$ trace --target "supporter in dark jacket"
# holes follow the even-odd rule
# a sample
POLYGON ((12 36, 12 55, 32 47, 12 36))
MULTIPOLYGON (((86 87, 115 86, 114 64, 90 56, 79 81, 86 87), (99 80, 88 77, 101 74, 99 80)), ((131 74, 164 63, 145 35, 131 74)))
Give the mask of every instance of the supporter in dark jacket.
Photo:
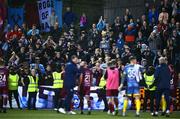
POLYGON ((155 115, 158 115, 159 108, 162 95, 164 94, 166 102, 166 106, 167 104, 165 112, 162 113, 166 113, 167 116, 169 116, 170 104, 170 97, 169 99, 170 93, 170 84, 171 76, 170 71, 167 64, 166 64, 167 62, 165 58, 164 57, 160 57, 159 59, 159 63, 160 65, 156 68, 154 76, 155 76, 156 81, 157 91, 156 106, 157 106, 156 109, 155 115))
POLYGON ((70 25, 74 23, 76 18, 74 13, 70 11, 70 7, 67 7, 66 10, 67 10, 63 17, 64 24, 68 26, 69 28, 70 26, 70 25))
POLYGON ((76 64, 78 63, 78 59, 77 57, 73 55, 71 58, 71 61, 66 64, 65 68, 64 83, 64 87, 66 91, 67 94, 65 100, 65 110, 69 113, 71 114, 75 112, 70 111, 70 107, 74 92, 74 89, 75 85, 78 72, 78 69, 76 64))
POLYGON ((59 39, 61 35, 61 30, 58 26, 58 23, 56 23, 51 33, 51 35, 53 38, 56 44, 57 42, 58 44, 59 39))

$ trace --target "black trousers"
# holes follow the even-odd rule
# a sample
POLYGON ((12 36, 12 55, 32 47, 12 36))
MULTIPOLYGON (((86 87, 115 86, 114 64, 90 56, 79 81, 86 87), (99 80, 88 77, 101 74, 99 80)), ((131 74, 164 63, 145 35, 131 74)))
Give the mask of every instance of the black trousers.
POLYGON ((146 90, 145 91, 144 103, 143 108, 145 111, 147 108, 147 102, 149 98, 150 100, 150 111, 153 112, 154 112, 154 105, 155 93, 155 89, 154 91, 146 90))
POLYGON ((60 89, 54 89, 55 95, 53 99, 54 107, 55 108, 59 108, 59 104, 60 94, 60 89))
POLYGON ((80 95, 80 106, 81 112, 84 108, 84 97, 81 93, 80 95))
POLYGON ((80 89, 79 93, 80 103, 79 108, 80 106, 81 111, 83 111, 84 107, 84 96, 85 96, 83 92, 83 89, 80 89))
POLYGON ((22 91, 22 95, 23 97, 27 97, 27 93, 28 87, 27 86, 23 86, 22 91))
POLYGON ((12 106, 12 98, 13 94, 16 101, 18 108, 20 108, 19 98, 17 97, 19 97, 18 92, 18 90, 9 90, 8 97, 9 95, 9 102, 10 108, 14 108, 12 106))
POLYGON ((98 89, 97 91, 98 97, 98 101, 103 101, 105 106, 104 110, 108 110, 108 103, 106 97, 106 90, 104 89, 98 89))
POLYGON ((28 100, 28 109, 36 109, 36 104, 37 92, 28 92, 29 95, 28 100), (32 103, 31 104, 31 102, 32 102, 32 103))
POLYGON ((160 104, 162 95, 164 94, 166 102, 166 110, 170 110, 170 89, 158 89, 157 91, 156 104, 157 108, 156 106, 156 111, 159 111, 160 104))
POLYGON ((65 109, 66 111, 70 111, 71 109, 72 100, 74 93, 74 92, 73 88, 66 88, 65 91, 66 91, 66 95, 64 103, 65 109))

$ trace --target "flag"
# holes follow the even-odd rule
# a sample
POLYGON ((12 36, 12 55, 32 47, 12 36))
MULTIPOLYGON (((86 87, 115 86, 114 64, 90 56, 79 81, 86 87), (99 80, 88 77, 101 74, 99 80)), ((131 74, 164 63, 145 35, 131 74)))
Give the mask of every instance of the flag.
POLYGON ((8 8, 8 23, 9 23, 11 27, 15 27, 13 26, 16 25, 16 24, 20 26, 23 24, 24 20, 24 9, 22 8, 8 8))
POLYGON ((63 5, 62 0, 54 0, 54 6, 55 14, 57 15, 58 19, 59 27, 62 27, 62 9, 63 5))
POLYGON ((48 19, 51 13, 52 9, 54 5, 54 1, 52 0, 39 0, 41 1, 37 1, 39 14, 39 18, 41 29, 43 32, 49 32, 50 30, 50 24, 49 19, 48 19))

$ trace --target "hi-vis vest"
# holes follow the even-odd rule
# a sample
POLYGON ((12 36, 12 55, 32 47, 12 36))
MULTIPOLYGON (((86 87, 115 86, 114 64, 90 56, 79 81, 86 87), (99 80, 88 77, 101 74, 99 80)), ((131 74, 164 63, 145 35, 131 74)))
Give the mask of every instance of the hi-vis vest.
POLYGON ((38 90, 38 80, 39 80, 38 76, 36 76, 36 80, 35 82, 33 76, 28 76, 29 79, 28 92, 37 92, 38 90))
POLYGON ((54 81, 53 83, 53 87, 54 89, 63 88, 63 81, 61 77, 62 73, 54 72, 52 73, 54 81))
POLYGON ((8 86, 9 90, 18 90, 18 86, 19 76, 18 74, 12 75, 13 74, 9 74, 8 81, 8 86))
MULTIPOLYGON (((145 72, 144 74, 145 82, 147 85, 148 86, 152 85, 154 83, 154 79, 155 81, 154 75, 150 76, 147 76, 145 72)), ((154 86, 151 88, 149 90, 154 91, 152 90, 156 90, 156 87, 154 86)), ((147 88, 144 89, 147 90, 148 90, 147 88)))
POLYGON ((106 81, 104 77, 104 75, 103 75, 100 80, 99 86, 100 88, 104 88, 105 84, 106 86, 106 81))

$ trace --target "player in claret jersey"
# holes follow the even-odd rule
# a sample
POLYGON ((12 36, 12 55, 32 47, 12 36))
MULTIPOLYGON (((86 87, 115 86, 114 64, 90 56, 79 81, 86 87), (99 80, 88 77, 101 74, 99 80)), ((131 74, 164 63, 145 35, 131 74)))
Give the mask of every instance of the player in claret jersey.
POLYGON ((7 102, 8 94, 8 86, 7 82, 8 72, 7 68, 4 66, 4 62, 1 58, 0 60, 0 112, 6 113, 7 102))
POLYGON ((83 105, 84 99, 83 101, 84 97, 85 97, 87 101, 88 105, 88 113, 90 116, 91 112, 91 108, 90 93, 90 89, 92 82, 92 72, 88 67, 87 62, 83 62, 81 73, 80 78, 79 89, 81 101, 81 114, 83 114, 83 110, 84 104, 83 105))

